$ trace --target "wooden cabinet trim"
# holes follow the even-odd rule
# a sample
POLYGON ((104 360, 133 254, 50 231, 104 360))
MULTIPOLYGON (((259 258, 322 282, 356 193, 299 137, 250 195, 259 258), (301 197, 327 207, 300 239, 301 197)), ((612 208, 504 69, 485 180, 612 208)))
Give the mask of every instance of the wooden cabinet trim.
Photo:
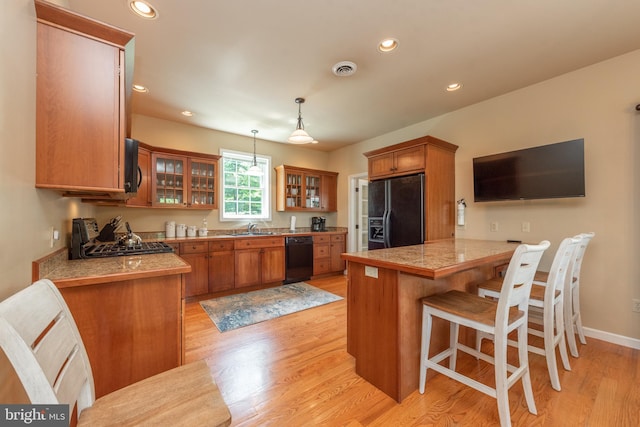
POLYGON ((128 43, 134 38, 134 34, 116 27, 84 16, 49 2, 38 0, 34 0, 36 14, 38 21, 49 23, 72 30, 76 32, 102 40, 110 42, 120 47, 124 47, 128 43))
POLYGON ((432 136, 429 135, 407 141, 373 150, 363 153, 364 156, 369 158, 373 156, 387 153, 398 150, 407 148, 418 145, 431 145, 438 146, 449 151, 454 152, 458 149, 458 146, 432 136))

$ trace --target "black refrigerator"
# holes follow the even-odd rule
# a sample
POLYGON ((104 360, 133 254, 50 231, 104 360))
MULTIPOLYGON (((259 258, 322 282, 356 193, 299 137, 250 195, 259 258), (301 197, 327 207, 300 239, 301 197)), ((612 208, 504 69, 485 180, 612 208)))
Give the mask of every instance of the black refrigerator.
POLYGON ((368 219, 369 223, 368 244, 368 249, 375 249, 404 246, 418 244, 422 244, 424 240, 424 174, 413 175, 369 182, 368 193, 368 219))

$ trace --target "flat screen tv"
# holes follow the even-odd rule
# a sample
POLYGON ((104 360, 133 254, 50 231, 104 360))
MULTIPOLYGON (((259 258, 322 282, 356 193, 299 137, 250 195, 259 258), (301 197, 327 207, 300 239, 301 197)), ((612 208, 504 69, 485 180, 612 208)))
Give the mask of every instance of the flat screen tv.
POLYGON ((569 141, 514 151, 480 157, 473 159, 474 200, 478 202, 579 197, 585 197, 584 158, 584 138, 569 141))

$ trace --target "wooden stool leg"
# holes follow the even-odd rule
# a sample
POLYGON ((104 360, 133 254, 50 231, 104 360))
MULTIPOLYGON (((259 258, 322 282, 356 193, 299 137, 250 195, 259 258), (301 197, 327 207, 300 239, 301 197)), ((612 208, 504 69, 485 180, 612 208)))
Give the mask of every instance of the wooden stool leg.
POLYGON ((494 350, 496 393, 496 397, 501 427, 511 427, 509 404, 508 397, 508 382, 507 359, 507 340, 505 334, 500 334, 496 333, 494 340, 494 350))
POLYGON ((523 388, 529 412, 537 416, 537 411, 533 394, 528 359, 528 348, 527 341, 528 327, 526 322, 517 329, 518 338, 518 347, 519 365, 526 368, 522 377, 523 388))
POLYGON ((543 327, 544 349, 545 357, 550 379, 551 380, 552 388, 558 391, 561 390, 557 366, 555 350, 555 340, 554 317, 555 311, 549 312, 551 310, 545 310, 543 322, 543 327))
POLYGON ((555 308, 555 318, 556 330, 555 334, 559 337, 558 345, 563 366, 566 371, 571 371, 571 369, 566 346, 565 332, 565 328, 563 316, 563 301, 560 301, 555 308))
POLYGON ((419 390, 421 394, 424 394, 425 388, 427 367, 426 365, 426 361, 429 356, 430 339, 431 335, 432 323, 432 317, 423 307, 422 326, 422 339, 421 346, 420 367, 419 390))
POLYGON ((579 286, 578 284, 574 290, 573 301, 575 324, 576 328, 581 344, 586 345, 586 339, 584 333, 581 317, 580 307, 579 286))
POLYGON ((571 290, 564 295, 564 320, 566 336, 566 340, 570 350, 571 355, 576 358, 579 357, 575 335, 574 325, 573 308, 573 298, 574 300, 573 290, 571 290))
POLYGON ((452 349, 452 353, 450 357, 449 364, 449 368, 455 372, 456 367, 457 357, 457 347, 459 335, 459 324, 452 322, 450 322, 450 348, 452 349))

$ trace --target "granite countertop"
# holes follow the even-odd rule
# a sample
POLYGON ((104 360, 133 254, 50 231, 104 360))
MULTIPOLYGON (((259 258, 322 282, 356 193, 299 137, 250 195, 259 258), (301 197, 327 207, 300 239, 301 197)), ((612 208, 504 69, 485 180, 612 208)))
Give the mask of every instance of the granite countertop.
POLYGON ((499 241, 464 239, 447 239, 416 245, 342 254, 343 259, 368 265, 391 269, 435 279, 491 262, 510 259, 518 244, 499 241))
MULTIPOLYGON (((32 263, 32 280, 46 278, 52 280, 59 288, 113 282, 173 274, 189 273, 192 269, 189 264, 177 255, 169 253, 68 260, 68 249, 64 248, 32 263)), ((284 230, 279 231, 274 229, 272 234, 257 234, 253 235, 237 234, 242 230, 216 230, 207 236, 197 237, 166 238, 163 232, 144 232, 136 233, 145 241, 163 241, 169 243, 183 243, 197 241, 210 241, 220 239, 257 238, 266 237, 283 237, 295 235, 316 235, 338 233, 347 233, 346 228, 333 227, 324 232, 313 232, 307 229, 301 229, 295 232, 284 230)))
POLYGON ((187 273, 191 272, 191 266, 180 257, 172 253, 151 254, 130 256, 123 256, 89 259, 67 260, 67 250, 63 250, 60 255, 48 258, 38 265, 39 271, 39 277, 33 280, 44 278, 52 280, 59 288, 88 285, 169 275, 187 273))

